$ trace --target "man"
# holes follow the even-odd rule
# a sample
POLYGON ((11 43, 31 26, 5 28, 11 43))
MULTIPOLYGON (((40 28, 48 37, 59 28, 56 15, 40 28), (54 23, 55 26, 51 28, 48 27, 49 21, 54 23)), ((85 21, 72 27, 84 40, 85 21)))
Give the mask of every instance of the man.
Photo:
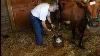
POLYGON ((54 26, 51 21, 50 16, 50 12, 53 12, 58 9, 58 6, 55 4, 42 3, 38 5, 33 9, 32 8, 31 13, 30 17, 32 25, 35 31, 35 43, 38 45, 43 45, 43 28, 47 31, 51 31, 51 30, 47 28, 46 24, 45 20, 46 22, 46 18, 47 19, 49 23, 50 23, 52 28, 54 27, 54 26))

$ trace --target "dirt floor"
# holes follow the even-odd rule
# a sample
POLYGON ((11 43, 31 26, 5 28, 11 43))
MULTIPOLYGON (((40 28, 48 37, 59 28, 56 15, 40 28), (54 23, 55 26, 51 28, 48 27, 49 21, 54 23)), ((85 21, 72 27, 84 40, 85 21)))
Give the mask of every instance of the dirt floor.
POLYGON ((64 43, 64 47, 60 48, 54 48, 52 44, 52 39, 51 35, 46 35, 45 34, 44 41, 47 45, 48 46, 39 46, 35 45, 34 40, 34 33, 32 31, 20 32, 12 33, 8 33, 9 36, 7 36, 1 35, 1 56, 100 56, 100 27, 95 27, 97 28, 90 28, 90 30, 86 31, 85 34, 84 39, 84 43, 85 49, 81 49, 79 48, 74 44, 70 42, 72 34, 71 36, 71 34, 70 30, 63 30, 63 36, 65 41, 64 43))

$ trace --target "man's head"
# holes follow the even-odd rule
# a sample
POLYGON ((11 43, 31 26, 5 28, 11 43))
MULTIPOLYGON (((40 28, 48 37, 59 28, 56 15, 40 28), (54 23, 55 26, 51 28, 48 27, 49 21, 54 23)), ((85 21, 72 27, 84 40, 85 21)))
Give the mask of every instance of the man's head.
POLYGON ((50 4, 49 9, 50 12, 54 12, 54 11, 58 10, 58 5, 54 3, 52 4, 50 4))

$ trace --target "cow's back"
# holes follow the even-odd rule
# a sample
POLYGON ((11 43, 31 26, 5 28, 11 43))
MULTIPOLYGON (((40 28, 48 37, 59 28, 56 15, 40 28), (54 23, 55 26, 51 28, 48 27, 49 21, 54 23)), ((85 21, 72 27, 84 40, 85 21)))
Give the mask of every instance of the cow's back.
POLYGON ((74 21, 72 20, 78 21, 82 18, 84 17, 84 9, 79 6, 74 2, 70 2, 72 1, 68 2, 65 2, 64 6, 62 3, 61 6, 61 18, 66 21, 70 21, 68 20, 74 21))

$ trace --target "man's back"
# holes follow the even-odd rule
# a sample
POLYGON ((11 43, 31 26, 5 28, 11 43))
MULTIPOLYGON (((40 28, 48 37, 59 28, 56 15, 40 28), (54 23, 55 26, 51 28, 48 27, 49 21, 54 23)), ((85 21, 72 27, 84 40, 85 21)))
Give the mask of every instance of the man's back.
POLYGON ((40 14, 43 12, 48 13, 49 5, 48 3, 43 3, 38 5, 33 9, 31 11, 32 15, 38 17, 40 17, 40 14))

